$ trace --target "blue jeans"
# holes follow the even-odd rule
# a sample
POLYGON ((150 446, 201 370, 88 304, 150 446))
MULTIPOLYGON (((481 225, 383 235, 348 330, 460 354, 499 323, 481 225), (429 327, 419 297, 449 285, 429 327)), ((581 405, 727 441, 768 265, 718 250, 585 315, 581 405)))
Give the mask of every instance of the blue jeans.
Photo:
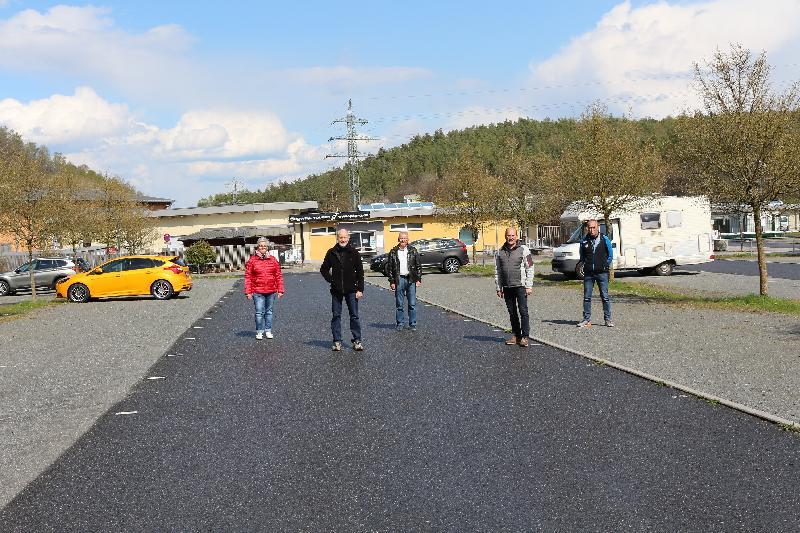
POLYGON ((331 292, 332 312, 331 329, 334 342, 335 341, 341 342, 342 338, 341 324, 342 304, 344 298, 348 309, 350 321, 350 329, 353 341, 361 340, 361 328, 358 313, 358 302, 355 291, 343 295, 331 292))
POLYGON ((416 283, 411 281, 408 277, 399 276, 398 283, 395 288, 396 316, 396 325, 402 325, 404 321, 404 311, 405 301, 408 300, 409 326, 416 326, 416 283))
POLYGON ((584 289, 583 306, 583 319, 589 321, 591 314, 591 302, 594 284, 596 282, 599 288, 601 298, 603 307, 604 318, 607 322, 611 320, 611 302, 608 294, 609 272, 597 272, 595 273, 585 273, 583 284, 584 289))
POLYGON ((525 287, 503 287, 503 295, 506 303, 510 318, 512 332, 518 338, 528 337, 530 333, 529 324, 529 318, 527 298, 525 287))
POLYGON ((255 307, 255 319, 257 332, 271 331, 273 320, 273 306, 277 293, 253 293, 252 296, 255 307))

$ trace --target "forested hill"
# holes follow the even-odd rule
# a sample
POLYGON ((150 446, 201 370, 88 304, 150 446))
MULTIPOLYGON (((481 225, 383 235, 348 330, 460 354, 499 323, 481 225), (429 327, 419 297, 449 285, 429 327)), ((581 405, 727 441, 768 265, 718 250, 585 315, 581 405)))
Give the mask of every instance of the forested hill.
MULTIPOLYGON (((513 122, 479 126, 443 133, 440 129, 433 134, 417 136, 407 143, 388 150, 381 149, 376 153, 364 159, 359 167, 360 187, 362 202, 402 201, 405 194, 419 194, 422 200, 432 200, 437 181, 449 164, 465 150, 477 156, 491 168, 495 167, 503 151, 510 142, 515 142, 527 153, 545 153, 557 157, 574 133, 576 122, 572 119, 560 121, 520 119, 513 122)), ((326 172, 291 182, 280 181, 262 191, 240 191, 235 200, 239 203, 317 200, 323 210, 347 210, 351 208, 346 168, 337 168, 326 172)), ((671 124, 671 119, 660 120, 644 119, 638 121, 644 137, 654 137, 664 141, 671 124)), ((232 203, 234 199, 229 192, 204 198, 198 202, 199 206, 218 205, 232 203)))

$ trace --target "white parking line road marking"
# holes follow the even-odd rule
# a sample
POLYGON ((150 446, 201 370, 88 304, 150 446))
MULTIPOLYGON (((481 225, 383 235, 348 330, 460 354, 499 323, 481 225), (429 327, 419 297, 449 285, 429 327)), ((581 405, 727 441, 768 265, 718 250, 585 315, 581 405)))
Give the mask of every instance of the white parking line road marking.
POLYGON ((212 320, 212 317, 204 317, 205 320, 212 320))
POLYGON ((204 327, 202 326, 193 326, 193 329, 204 329, 204 327))
POLYGON ((188 337, 184 338, 184 340, 196 340, 196 338, 192 337, 188 337))
POLYGON ((138 414, 138 411, 134 410, 135 411, 123 411, 117 412, 116 411, 115 416, 120 416, 120 415, 124 416, 129 415, 138 414))
POLYGON ((151 376, 146 379, 150 380, 163 380, 166 378, 163 376, 151 376))

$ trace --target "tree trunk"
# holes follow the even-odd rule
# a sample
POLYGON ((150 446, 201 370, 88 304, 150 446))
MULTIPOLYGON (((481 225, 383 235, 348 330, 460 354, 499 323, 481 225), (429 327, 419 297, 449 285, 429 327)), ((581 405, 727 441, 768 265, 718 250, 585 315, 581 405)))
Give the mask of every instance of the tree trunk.
POLYGON ((754 219, 756 240, 759 271, 759 281, 760 295, 765 296, 768 294, 768 287, 767 283, 768 275, 765 257, 764 243, 762 222, 760 217, 761 213, 761 205, 752 205, 754 219))
MULTIPOLYGON (((613 228, 610 222, 610 214, 604 214, 604 221, 606 229, 606 234, 610 241, 613 239, 613 228)), ((615 276, 614 266, 614 262, 612 259, 609 269, 609 281, 613 281, 615 276)), ((613 247, 611 251, 613 255, 613 247)))
POLYGON ((33 258, 33 251, 32 244, 29 243, 27 247, 29 262, 28 261, 29 267, 28 271, 31 287, 31 299, 34 300, 36 299, 36 289, 34 272, 33 258))

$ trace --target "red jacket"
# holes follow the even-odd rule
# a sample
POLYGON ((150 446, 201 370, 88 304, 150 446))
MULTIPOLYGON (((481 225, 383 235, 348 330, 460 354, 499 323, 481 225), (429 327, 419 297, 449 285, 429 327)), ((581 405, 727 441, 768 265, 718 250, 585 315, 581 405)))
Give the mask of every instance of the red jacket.
POLYGON ((256 254, 252 254, 246 264, 245 273, 245 294, 260 293, 284 293, 284 285, 280 266, 278 260, 271 255, 267 255, 265 259, 256 254))

